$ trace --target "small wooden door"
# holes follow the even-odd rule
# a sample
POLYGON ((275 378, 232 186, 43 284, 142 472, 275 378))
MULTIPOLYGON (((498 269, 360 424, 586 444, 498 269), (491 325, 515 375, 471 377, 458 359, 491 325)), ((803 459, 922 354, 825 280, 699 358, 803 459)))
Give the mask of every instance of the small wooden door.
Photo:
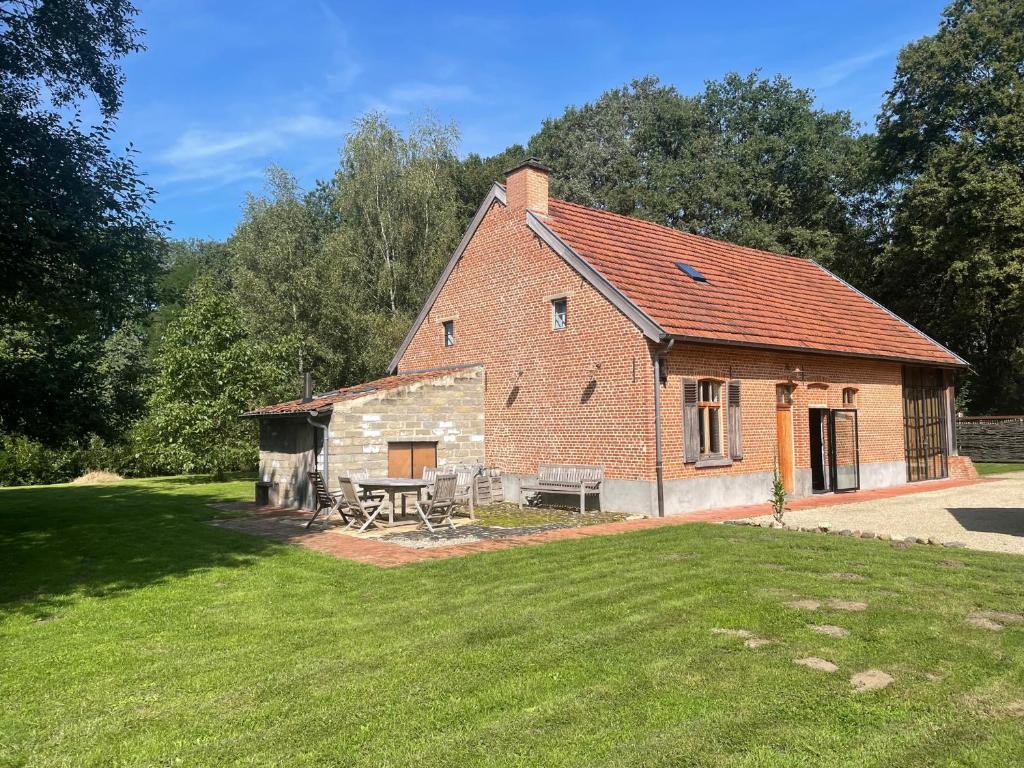
POLYGON ((425 467, 436 467, 436 442, 389 442, 388 447, 388 476, 399 478, 421 478, 425 467))
POLYGON ((785 488, 787 492, 793 492, 795 488, 794 459, 793 426, 792 407, 785 405, 777 405, 777 449, 779 473, 785 488))

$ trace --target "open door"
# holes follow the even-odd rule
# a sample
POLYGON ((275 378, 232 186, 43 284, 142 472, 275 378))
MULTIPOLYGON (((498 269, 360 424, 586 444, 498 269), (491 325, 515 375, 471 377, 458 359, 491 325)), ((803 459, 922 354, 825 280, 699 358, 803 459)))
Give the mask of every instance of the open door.
POLYGON ((832 490, 837 493, 857 490, 860 486, 859 473, 859 450, 857 416, 857 411, 850 409, 834 409, 829 412, 829 447, 832 490))

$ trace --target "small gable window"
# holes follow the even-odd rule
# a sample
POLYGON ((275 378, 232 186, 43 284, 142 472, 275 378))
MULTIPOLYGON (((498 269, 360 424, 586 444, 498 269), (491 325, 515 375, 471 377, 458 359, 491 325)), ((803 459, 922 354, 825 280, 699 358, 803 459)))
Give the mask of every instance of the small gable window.
POLYGON ((443 322, 443 327, 444 347, 451 347, 454 345, 455 341, 454 320, 448 320, 443 322))
POLYGON ((852 387, 847 387, 842 390, 842 401, 844 406, 850 406, 852 407, 857 405, 857 389, 852 387))
POLYGON ((567 298, 555 298, 551 303, 552 307, 552 330, 565 330, 567 323, 567 298))

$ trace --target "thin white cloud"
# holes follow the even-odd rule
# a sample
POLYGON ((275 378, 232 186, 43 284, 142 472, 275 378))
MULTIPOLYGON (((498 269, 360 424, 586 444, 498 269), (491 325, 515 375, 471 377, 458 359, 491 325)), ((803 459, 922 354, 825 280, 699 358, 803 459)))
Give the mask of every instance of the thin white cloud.
POLYGON ((814 78, 816 87, 825 88, 834 86, 878 60, 891 56, 897 52, 906 42, 906 38, 899 38, 856 55, 835 61, 818 69, 814 78))
POLYGON ((347 27, 339 14, 329 5, 322 1, 318 4, 321 12, 325 19, 326 25, 334 39, 330 69, 326 73, 326 87, 333 92, 341 92, 348 91, 357 81, 364 69, 357 57, 351 44, 347 27))
POLYGON ((213 181, 225 185, 261 176, 265 165, 271 161, 273 154, 286 149, 297 142, 336 137, 340 140, 347 128, 347 123, 310 112, 277 118, 259 127, 231 131, 200 128, 191 128, 185 131, 164 151, 157 153, 156 158, 163 167, 157 174, 160 182, 166 184, 199 181, 213 181))

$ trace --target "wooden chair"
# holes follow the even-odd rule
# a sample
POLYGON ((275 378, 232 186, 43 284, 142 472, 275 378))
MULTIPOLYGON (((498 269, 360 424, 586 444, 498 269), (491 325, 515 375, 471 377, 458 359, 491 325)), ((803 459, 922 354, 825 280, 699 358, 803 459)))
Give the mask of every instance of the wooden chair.
POLYGON ((339 481, 341 496, 339 508, 343 510, 342 514, 352 518, 346 527, 351 529, 357 522, 362 521, 362 525, 358 531, 362 532, 372 525, 376 525, 376 519, 382 508, 382 502, 361 497, 350 477, 340 477, 339 481))
POLYGON ((329 492, 321 471, 310 471, 308 477, 314 494, 315 508, 314 513, 304 528, 308 529, 317 518, 323 513, 322 526, 333 512, 338 512, 342 519, 347 522, 347 518, 340 508, 340 500, 338 496, 329 492))
POLYGON ((480 473, 480 467, 477 465, 458 465, 455 470, 457 480, 455 498, 460 505, 464 504, 470 519, 475 521, 474 501, 474 484, 476 476, 480 473))
POLYGON ((383 491, 369 491, 365 490, 361 487, 361 483, 369 479, 369 473, 366 469, 350 471, 347 476, 357 487, 358 492, 361 498, 379 502, 383 501, 387 494, 383 491))
POLYGON ((475 477, 480 473, 482 466, 478 464, 474 465, 458 464, 454 465, 447 465, 441 469, 430 467, 423 467, 422 479, 431 484, 428 488, 428 494, 432 494, 432 489, 439 472, 454 472, 457 478, 455 498, 459 507, 466 505, 467 514, 469 518, 475 520, 474 503, 474 485, 475 477))
POLYGON ((434 524, 441 525, 448 524, 453 530, 455 526, 451 518, 458 503, 456 499, 457 476, 453 473, 450 474, 439 474, 435 477, 433 492, 431 499, 426 501, 416 500, 415 507, 425 527, 431 532, 435 531, 434 524))

